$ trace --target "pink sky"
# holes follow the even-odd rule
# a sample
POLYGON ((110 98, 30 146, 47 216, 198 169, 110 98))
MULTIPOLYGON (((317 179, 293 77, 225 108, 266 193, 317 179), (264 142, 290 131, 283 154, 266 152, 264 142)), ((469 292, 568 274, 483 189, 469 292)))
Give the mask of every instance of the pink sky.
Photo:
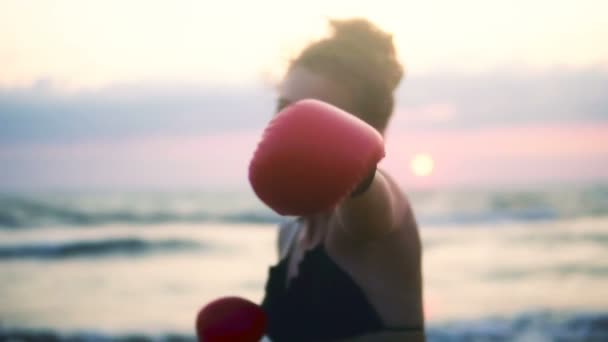
POLYGON ((453 186, 477 184, 481 185, 504 184, 532 184, 540 182, 587 181, 598 179, 608 180, 608 124, 576 124, 532 125, 443 132, 410 132, 396 133, 388 138, 388 156, 385 162, 387 169, 391 170, 402 183, 418 186, 422 185, 427 186, 438 185, 453 186), (422 152, 430 154, 435 159, 435 172, 427 179, 415 178, 408 169, 408 162, 412 155, 422 152))
MULTIPOLYGON (((427 188, 444 187, 550 183, 608 180, 608 124, 577 124, 532 125, 452 131, 412 131, 400 130, 387 133, 387 156, 382 164, 406 188, 427 188), (431 176, 423 178, 413 176, 409 168, 410 159, 417 153, 429 153, 435 161, 435 170, 431 176)), ((129 139, 121 141, 69 144, 24 145, 16 147, 0 149, 0 162, 5 165, 19 165, 18 169, 4 168, 1 186, 21 186, 61 187, 67 185, 73 187, 184 187, 191 188, 247 186, 247 165, 262 131, 241 131, 200 136, 129 139)))

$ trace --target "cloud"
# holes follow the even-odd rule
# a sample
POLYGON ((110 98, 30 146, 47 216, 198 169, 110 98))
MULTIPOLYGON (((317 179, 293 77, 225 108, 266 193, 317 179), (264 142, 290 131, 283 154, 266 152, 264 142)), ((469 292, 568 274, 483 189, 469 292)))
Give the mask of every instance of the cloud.
POLYGON ((431 128, 472 128, 492 126, 538 123, 577 122, 592 122, 608 120, 608 98, 604 95, 608 86, 608 72, 603 68, 571 69, 560 68, 541 71, 526 71, 522 69, 504 69, 481 73, 469 74, 439 73, 427 75, 411 75, 402 85, 398 92, 398 114, 394 121, 401 127, 430 129, 431 128))
POLYGON ((271 115, 270 109, 274 107, 272 92, 262 87, 242 87, 224 88, 201 84, 123 84, 97 90, 70 93, 57 90, 46 82, 39 82, 30 88, 22 89, 4 89, 0 91, 0 143, 46 143, 121 139, 125 138, 150 136, 200 135, 232 130, 261 128, 271 115))
MULTIPOLYGON (((272 89, 263 86, 219 87, 207 84, 181 83, 133 83, 116 85, 100 89, 68 92, 54 88, 52 82, 43 80, 28 88, 14 89, 0 89, 0 144, 8 145, 28 143, 58 143, 105 140, 152 136, 191 136, 243 130, 260 130, 268 120, 274 107, 274 94, 272 89)), ((602 122, 608 120, 608 98, 604 95, 608 86, 608 71, 597 68, 582 69, 554 69, 542 71, 526 71, 522 69, 505 69, 473 74, 438 73, 421 75, 411 74, 398 90, 396 114, 393 122, 394 130, 454 130, 524 124, 578 122, 602 122)))

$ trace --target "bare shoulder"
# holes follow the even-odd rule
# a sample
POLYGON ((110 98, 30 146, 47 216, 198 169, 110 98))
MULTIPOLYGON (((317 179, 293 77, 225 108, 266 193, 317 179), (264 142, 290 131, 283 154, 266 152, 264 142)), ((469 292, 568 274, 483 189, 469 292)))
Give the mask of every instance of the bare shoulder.
MULTIPOLYGON (((390 210, 384 210, 383 214, 392 216, 392 220, 385 220, 381 223, 375 222, 366 222, 365 229, 352 229, 344 224, 343 220, 334 220, 331 225, 332 227, 329 239, 329 245, 337 250, 345 251, 354 248, 359 251, 370 245, 379 246, 388 241, 391 245, 395 243, 395 236, 399 235, 405 238, 410 243, 419 239, 418 234, 418 228, 414 214, 409 201, 405 193, 393 177, 384 170, 378 169, 377 173, 381 176, 384 187, 389 194, 389 198, 386 207, 390 207, 390 210), (382 225, 390 221, 390 225, 382 225), (361 233, 356 234, 352 232, 361 233)), ((364 217, 367 208, 364 206, 357 207, 363 214, 352 216, 356 218, 364 217)))
POLYGON ((387 182, 393 195, 394 196, 399 200, 403 202, 399 204, 407 205, 408 209, 409 207, 409 202, 405 193, 401 187, 388 172, 384 171, 385 170, 378 169, 378 172, 381 173, 387 182))
POLYGON ((389 185, 392 193, 392 195, 400 212, 399 216, 400 216, 398 227, 402 229, 411 230, 417 231, 417 225, 414 213, 411 206, 408 198, 403 190, 390 174, 385 171, 379 169, 378 171, 382 174, 389 185))

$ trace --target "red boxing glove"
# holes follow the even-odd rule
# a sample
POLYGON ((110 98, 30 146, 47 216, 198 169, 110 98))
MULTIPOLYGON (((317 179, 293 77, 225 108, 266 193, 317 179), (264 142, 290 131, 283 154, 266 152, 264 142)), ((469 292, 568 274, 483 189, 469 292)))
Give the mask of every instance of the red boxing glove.
POLYGON ((332 209, 355 189, 384 156, 384 145, 382 137, 375 129, 360 119, 336 107, 318 100, 307 99, 297 102, 277 114, 267 127, 250 163, 249 170, 249 180, 257 196, 266 204, 281 215, 305 216, 332 209))
POLYGON ((265 312, 257 305, 245 299, 237 297, 224 297, 211 302, 201 309, 198 314, 196 320, 196 330, 199 342, 259 342, 265 332, 267 323, 267 318, 265 312))

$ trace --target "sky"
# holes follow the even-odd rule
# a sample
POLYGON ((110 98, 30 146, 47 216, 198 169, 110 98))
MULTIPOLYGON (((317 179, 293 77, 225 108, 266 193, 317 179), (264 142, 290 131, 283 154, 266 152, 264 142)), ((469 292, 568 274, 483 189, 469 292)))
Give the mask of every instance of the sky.
POLYGON ((499 187, 545 183, 587 183, 608 181, 608 55, 607 2, 603 1, 334 1, 81 1, 0 1, 0 189, 175 188, 245 187, 248 162, 274 107, 274 88, 290 58, 308 42, 326 34, 327 18, 367 17, 392 35, 408 74, 396 92, 395 114, 386 137, 387 157, 381 164, 406 188, 434 188, 468 186, 499 187), (415 176, 410 168, 412 157, 427 153, 434 161, 433 173, 425 177, 415 176))

